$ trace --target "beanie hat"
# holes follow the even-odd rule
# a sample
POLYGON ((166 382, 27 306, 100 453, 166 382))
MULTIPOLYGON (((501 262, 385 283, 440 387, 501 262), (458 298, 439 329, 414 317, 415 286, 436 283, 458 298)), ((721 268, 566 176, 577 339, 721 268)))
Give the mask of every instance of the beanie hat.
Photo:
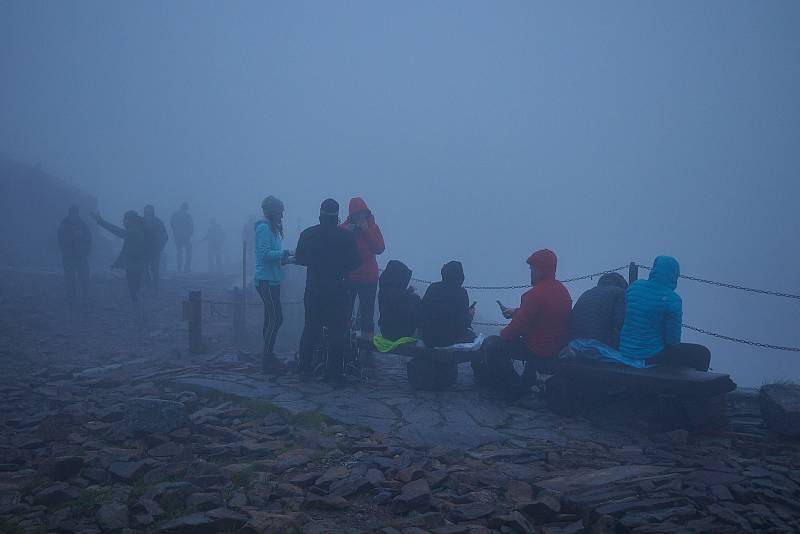
POLYGON ((265 216, 276 216, 284 211, 284 204, 280 200, 275 197, 270 195, 268 196, 262 201, 261 206, 263 212, 265 216))

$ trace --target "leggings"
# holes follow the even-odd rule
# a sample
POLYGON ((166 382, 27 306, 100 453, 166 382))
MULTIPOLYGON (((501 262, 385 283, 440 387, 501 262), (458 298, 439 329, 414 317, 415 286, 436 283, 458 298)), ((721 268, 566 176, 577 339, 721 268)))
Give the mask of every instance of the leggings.
POLYGON ((356 296, 358 299, 358 316, 355 324, 362 333, 374 332, 374 315, 377 286, 377 282, 371 283, 351 283, 348 294, 350 301, 350 315, 352 316, 355 306, 356 296))
POLYGON ((126 277, 130 298, 133 303, 138 303, 142 279, 144 275, 144 266, 140 267, 130 267, 126 269, 126 277))
POLYGON ((280 285, 270 285, 268 281, 262 280, 257 281, 257 290, 263 302, 264 306, 263 337, 264 344, 263 355, 273 355, 278 331, 283 322, 283 315, 281 306, 280 289, 280 285))

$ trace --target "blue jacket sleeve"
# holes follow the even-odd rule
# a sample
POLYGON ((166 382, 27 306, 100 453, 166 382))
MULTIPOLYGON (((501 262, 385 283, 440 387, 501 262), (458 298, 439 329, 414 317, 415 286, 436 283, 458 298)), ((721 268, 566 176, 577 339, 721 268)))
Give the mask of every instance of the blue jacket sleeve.
POLYGON ((267 224, 259 224, 256 230, 256 253, 260 262, 271 262, 280 261, 283 257, 283 250, 279 247, 280 244, 267 224))
POLYGON ((682 298, 675 293, 668 301, 666 310, 664 330, 664 341, 667 346, 676 345, 681 342, 682 326, 682 298))

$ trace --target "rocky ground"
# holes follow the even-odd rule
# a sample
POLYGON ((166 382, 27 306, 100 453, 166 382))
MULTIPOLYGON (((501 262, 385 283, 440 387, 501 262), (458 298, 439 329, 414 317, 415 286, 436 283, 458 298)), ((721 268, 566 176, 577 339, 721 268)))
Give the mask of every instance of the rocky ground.
POLYGON ((202 287, 207 294, 221 293, 223 281, 196 277, 167 281, 161 295, 148 301, 148 324, 140 330, 124 305, 123 280, 98 279, 91 310, 73 313, 62 305, 57 277, 3 273, 0 297, 0 523, 1 532, 90 532, 109 531, 196 532, 323 532, 450 533, 473 532, 675 532, 800 531, 800 443, 772 436, 764 428, 755 395, 730 395, 728 427, 711 434, 661 433, 641 420, 638 407, 615 401, 576 418, 557 418, 533 397, 513 406, 474 388, 466 365, 455 387, 442 393, 413 393, 406 384, 402 361, 394 357, 377 356, 366 381, 335 390, 322 383, 301 383, 289 376, 270 380, 259 375, 255 356, 227 348, 229 321, 206 316, 208 355, 186 355, 186 330, 180 319, 180 303, 187 289, 202 287))

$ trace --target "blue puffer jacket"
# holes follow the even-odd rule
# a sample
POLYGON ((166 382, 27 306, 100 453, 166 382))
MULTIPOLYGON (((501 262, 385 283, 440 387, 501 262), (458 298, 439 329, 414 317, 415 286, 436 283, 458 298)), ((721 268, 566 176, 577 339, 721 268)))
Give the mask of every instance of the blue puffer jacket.
POLYGON ((659 256, 655 260, 648 280, 639 280, 632 284, 626 292, 626 313, 620 339, 620 352, 629 357, 645 359, 657 355, 667 346, 681 343, 682 300, 675 291, 680 272, 679 265, 676 259, 668 256, 659 256))
POLYGON ((282 248, 282 240, 281 236, 273 232, 269 224, 266 220, 261 220, 255 223, 255 272, 254 277, 257 282, 261 280, 268 281, 270 285, 279 285, 283 279, 282 264, 282 260, 284 256, 284 252, 282 248))

